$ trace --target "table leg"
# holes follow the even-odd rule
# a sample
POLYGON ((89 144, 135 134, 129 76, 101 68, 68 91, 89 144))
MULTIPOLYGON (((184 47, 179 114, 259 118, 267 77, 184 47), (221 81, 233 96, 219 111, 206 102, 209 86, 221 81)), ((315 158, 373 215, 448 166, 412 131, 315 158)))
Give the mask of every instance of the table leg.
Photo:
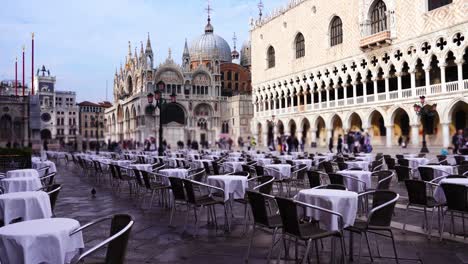
POLYGON ((349 252, 349 259, 352 263, 353 259, 353 253, 354 255, 353 251, 354 253, 353 248, 353 232, 349 232, 350 233, 349 252))

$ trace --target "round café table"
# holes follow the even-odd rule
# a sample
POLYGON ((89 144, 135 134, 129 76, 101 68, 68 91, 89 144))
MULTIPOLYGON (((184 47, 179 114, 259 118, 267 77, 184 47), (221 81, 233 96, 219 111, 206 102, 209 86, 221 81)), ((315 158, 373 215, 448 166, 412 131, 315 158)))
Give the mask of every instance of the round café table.
POLYGON ((296 166, 301 164, 305 164, 307 168, 307 170, 311 170, 310 169, 312 165, 312 160, 310 159, 295 159, 297 160, 292 160, 293 164, 296 166))
POLYGON ((291 176, 291 165, 289 164, 272 164, 264 166, 265 169, 269 174, 277 179, 290 178, 291 176))
POLYGON ((245 197, 245 191, 248 186, 247 181, 247 176, 225 175, 214 175, 207 177, 207 181, 210 185, 224 189, 225 198, 224 196, 225 201, 232 199, 240 199, 245 197))
POLYGON ((152 164, 132 164, 128 165, 129 168, 134 169, 141 170, 145 171, 152 172, 152 164))
POLYGON ((188 174, 188 170, 186 169, 178 169, 174 168, 176 169, 165 169, 159 170, 159 172, 158 173, 167 177, 168 177, 187 178, 188 174))
POLYGON ((45 192, 41 191, 31 191, 27 192, 20 192, 8 193, 0 195, 0 219, 2 219, 5 225, 6 225, 16 218, 21 217, 23 221, 46 218, 50 218, 52 215, 52 213, 49 195, 45 192))
POLYGON ((0 186, 4 189, 5 193, 19 192, 28 191, 35 191, 43 187, 39 178, 40 177, 32 176, 26 176, 24 177, 7 178, 0 180, 0 186))
POLYGON ((222 165, 225 172, 238 172, 242 171, 242 165, 246 164, 247 163, 240 161, 226 161, 228 162, 224 162, 223 165, 222 165))
POLYGON ((364 170, 367 171, 369 170, 368 165, 369 167, 369 162, 365 161, 345 161, 345 162, 348 166, 348 168, 359 168, 364 170))
POLYGON ((342 170, 335 173, 343 175, 348 176, 348 177, 344 177, 344 179, 346 186, 349 191, 360 192, 362 192, 371 187, 371 175, 372 173, 368 171, 362 171, 346 170, 342 170), (365 187, 362 182, 356 181, 353 180, 348 178, 349 177, 351 177, 359 180, 365 182, 365 187))
POLYGON ((35 169, 16 169, 18 170, 13 170, 7 171, 6 176, 6 178, 10 178, 27 177, 39 177, 39 174, 37 170, 35 169))
MULTIPOLYGON (((339 190, 321 189, 305 189, 299 191, 295 198, 298 201, 313 205, 334 211, 341 214, 343 217, 343 228, 354 224, 356 218, 358 203, 358 195, 356 192, 339 190)), ((333 215, 308 208, 306 211, 306 215, 318 220, 330 231, 339 230, 338 217, 333 215)))
POLYGON ((48 218, 21 222, 5 226, 0 229, 0 259, 1 263, 54 263, 61 264, 70 262, 74 255, 78 253, 79 249, 84 248, 82 233, 80 232, 70 236, 70 233, 80 227, 79 222, 73 219, 61 218, 48 218))

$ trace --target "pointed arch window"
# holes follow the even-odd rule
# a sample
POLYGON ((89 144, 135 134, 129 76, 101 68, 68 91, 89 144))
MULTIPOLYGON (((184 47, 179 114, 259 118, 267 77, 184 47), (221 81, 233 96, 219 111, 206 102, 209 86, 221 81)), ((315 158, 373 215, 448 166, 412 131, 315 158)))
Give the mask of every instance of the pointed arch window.
POLYGON ((298 34, 295 39, 296 55, 296 59, 300 58, 305 56, 305 41, 304 37, 302 33, 298 33, 298 34))
POLYGON ((272 68, 275 67, 275 51, 274 47, 270 46, 268 49, 267 54, 268 68, 272 68))
POLYGON ((371 12, 371 34, 374 34, 387 30, 387 17, 386 13, 387 9, 385 4, 382 0, 378 0, 374 5, 371 12))
POLYGON ((330 32, 330 45, 333 46, 340 44, 343 42, 343 38, 342 21, 340 17, 336 16, 337 17, 334 17, 331 23, 330 32))

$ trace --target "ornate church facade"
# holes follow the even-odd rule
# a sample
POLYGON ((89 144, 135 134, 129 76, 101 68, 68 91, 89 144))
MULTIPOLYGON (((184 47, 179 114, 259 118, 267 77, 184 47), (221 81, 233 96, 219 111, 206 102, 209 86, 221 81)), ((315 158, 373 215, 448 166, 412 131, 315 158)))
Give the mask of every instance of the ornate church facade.
MULTIPOLYGON (((179 140, 185 143, 189 140, 213 144, 222 137, 231 137, 234 141, 240 136, 247 137, 251 130, 250 125, 253 114, 251 95, 250 58, 246 58, 247 53, 239 54, 235 49, 231 52, 229 44, 221 37, 215 34, 209 17, 204 33, 193 40, 188 44, 186 40, 181 64, 175 63, 170 50, 166 60, 156 67, 149 35, 145 49, 142 42, 139 54, 136 49, 133 53, 129 43, 128 53, 125 62, 125 66, 116 71, 114 78, 114 105, 105 111, 105 123, 106 138, 113 142, 120 142, 128 140, 141 143, 153 137, 157 140, 160 121, 162 118, 164 140, 174 148, 179 140), (165 106, 161 110, 150 107, 147 96, 160 88, 162 97, 167 100, 165 106), (241 106, 251 109, 248 115, 232 117, 231 112, 232 108, 241 106), (242 65, 232 62, 242 56, 242 65), (172 95, 176 95, 175 101, 170 100, 172 95), (249 104, 239 104, 239 100, 249 104)), ((249 50, 251 47, 243 47, 242 50, 249 50)))
POLYGON ((428 146, 451 146, 451 136, 458 130, 468 128, 468 7, 465 0, 397 0, 359 0, 341 1, 293 0, 286 7, 277 9, 269 16, 260 18, 254 22, 251 32, 252 50, 252 77, 254 112, 251 131, 265 146, 281 135, 291 135, 304 139, 306 145, 326 146, 332 137, 336 145, 338 136, 351 131, 369 132, 373 145, 396 146, 401 137, 414 146, 420 146, 423 136, 422 123, 413 106, 420 100, 420 96, 425 96, 427 101, 437 104, 435 115, 427 122, 428 146))

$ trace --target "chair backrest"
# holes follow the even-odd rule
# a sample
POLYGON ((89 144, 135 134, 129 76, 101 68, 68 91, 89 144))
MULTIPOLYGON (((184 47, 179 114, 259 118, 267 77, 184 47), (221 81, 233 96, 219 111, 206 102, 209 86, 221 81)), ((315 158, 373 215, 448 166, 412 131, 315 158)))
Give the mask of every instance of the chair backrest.
POLYGON ((201 162, 203 163, 203 168, 204 166, 205 172, 209 175, 213 174, 211 172, 210 164, 206 161, 201 162))
POLYGON ((184 188, 185 189, 186 197, 187 202, 192 204, 196 204, 196 197, 195 192, 193 186, 193 182, 190 180, 186 179, 182 179, 184 188))
POLYGON ((344 179, 342 175, 334 173, 328 173, 329 179, 331 184, 344 185, 344 179))
POLYGON ((267 205, 267 200, 272 200, 260 192, 251 191, 247 190, 249 191, 246 191, 248 199, 249 204, 250 204, 255 224, 257 224, 269 227, 270 225, 269 221, 269 217, 267 205))
POLYGON ((448 161, 447 160, 447 156, 445 155, 437 155, 437 158, 440 164, 443 165, 449 165, 448 161))
POLYGON ((300 237, 301 236, 299 220, 297 209, 297 205, 295 204, 294 200, 286 198, 280 197, 275 197, 283 224, 283 232, 296 236, 300 237))
POLYGON ((54 211, 55 205, 58 198, 59 193, 62 187, 62 185, 60 184, 51 184, 53 185, 46 186, 45 190, 49 196, 51 205, 52 212, 54 211))
POLYGON ((372 173, 372 176, 377 176, 378 178, 378 184, 376 188, 376 189, 381 190, 388 190, 390 186, 392 178, 393 172, 388 170, 380 170, 382 171, 377 171, 372 173))
POLYGON ((391 158, 385 158, 385 162, 387 166, 387 167, 389 170, 393 170, 395 167, 395 163, 396 165, 395 159, 391 158))
POLYGON ((320 173, 316 171, 307 171, 308 181, 309 179, 309 184, 310 188, 315 188, 313 187, 321 186, 321 180, 320 173))
POLYGON ((347 190, 346 186, 337 184, 327 184, 329 185, 324 185, 316 187, 316 189, 323 189, 340 190, 347 190))
POLYGON ((410 176, 411 168, 407 167, 408 166, 395 165, 395 170, 398 181, 399 182, 406 181, 404 180, 410 179, 410 176))
POLYGON ((449 179, 452 178, 468 178, 468 176, 464 175, 449 175, 445 178, 449 179))
POLYGON ((247 171, 239 171, 234 173, 231 175, 242 176, 246 176, 246 177, 250 176, 250 173, 247 171))
POLYGON ((260 187, 256 188, 260 193, 266 194, 270 194, 272 193, 273 185, 274 182, 271 180, 275 180, 273 176, 259 176, 257 179, 258 182, 260 187), (270 183, 267 183, 268 182, 270 183))
POLYGON ((263 167, 259 165, 255 165, 256 175, 259 176, 264 176, 264 167, 263 167))
POLYGON ((420 167, 422 166, 418 167, 419 175, 420 173, 420 178, 424 181, 430 181, 434 179, 434 169, 430 167, 420 167))
POLYGON ((337 162, 337 163, 339 170, 344 170, 348 169, 348 165, 344 162, 337 162))
POLYGON ((409 160, 405 159, 398 159, 398 164, 401 166, 409 167, 409 160))
POLYGON ((56 172, 51 172, 53 173, 50 173, 40 178, 41 182, 46 186, 51 185, 54 183, 55 175, 56 177, 56 172))
POLYGON ((172 192, 175 200, 180 200, 185 201, 186 197, 185 194, 183 181, 181 178, 175 177, 169 177, 169 179, 171 186, 172 192))
POLYGON ((289 165, 294 166, 294 164, 292 160, 287 160, 285 161, 287 165, 288 163, 289 165))
POLYGON ((218 163, 216 162, 212 162, 213 171, 214 175, 219 175, 220 173, 220 168, 218 163))
POLYGON ((410 179, 404 181, 407 189, 409 203, 411 204, 422 205, 427 205, 426 182, 419 180, 408 180, 410 179))
POLYGON ((118 214, 113 216, 111 224, 110 237, 115 235, 126 228, 129 228, 124 232, 111 241, 109 243, 107 248, 106 257, 106 263, 110 263, 121 264, 125 263, 125 258, 127 250, 128 243, 129 237, 133 223, 133 219, 130 215, 124 214, 118 214))
POLYGON ((457 155, 455 156, 454 157, 456 164, 457 165, 461 165, 464 160, 465 162, 465 158, 462 156, 457 155))
POLYGON ((140 172, 143 179, 143 182, 145 186, 147 189, 151 189, 151 180, 149 176, 149 173, 146 171, 143 170, 141 171, 140 172))
POLYGON ((418 158, 423 158, 427 155, 424 153, 419 153, 418 156, 418 158))
POLYGON ((442 183, 441 185, 443 189, 446 199, 446 204, 449 210, 464 212, 468 212, 468 187, 464 185, 452 184, 442 183))
POLYGON ((372 209, 368 216, 368 221, 369 225, 373 226, 384 227, 389 227, 391 223, 392 218, 395 206, 399 196, 398 194, 392 191, 384 190, 378 190, 373 193, 372 209))
POLYGON ((468 164, 461 164, 463 165, 459 165, 458 164, 457 169, 459 175, 463 175, 468 172, 468 164))
POLYGON ((326 173, 334 173, 334 169, 332 163, 329 161, 325 161, 320 164, 322 164, 324 169, 326 173))
POLYGON ((380 160, 372 161, 370 167, 370 171, 374 172, 375 171, 381 170, 382 168, 383 162, 380 160))
POLYGON ((205 175, 205 169, 203 168, 197 168, 197 170, 196 168, 191 176, 192 179, 199 182, 202 182, 205 175))
POLYGON ((109 166, 111 173, 113 179, 119 179, 119 178, 116 171, 116 166, 112 164, 109 164, 109 166))
POLYGON ((300 164, 297 166, 296 173, 296 178, 299 180, 303 180, 305 178, 307 170, 307 165, 305 164, 300 164))
POLYGON ((396 159, 401 160, 399 159, 404 159, 404 155, 400 154, 396 154, 396 159))
POLYGON ((144 183, 142 178, 141 173, 138 169, 133 169, 133 172, 138 185, 140 186, 144 186, 144 183))

